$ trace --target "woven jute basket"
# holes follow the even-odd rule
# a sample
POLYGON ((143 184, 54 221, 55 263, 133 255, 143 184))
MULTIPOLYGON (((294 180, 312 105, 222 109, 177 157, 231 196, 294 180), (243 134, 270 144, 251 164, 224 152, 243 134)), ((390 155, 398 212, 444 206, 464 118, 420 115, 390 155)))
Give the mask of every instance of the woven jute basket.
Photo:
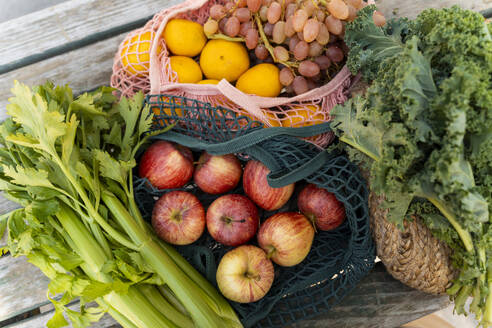
POLYGON ((388 222, 386 218, 387 210, 380 206, 384 198, 371 192, 369 196, 369 205, 371 217, 371 228, 377 249, 377 254, 390 274, 398 280, 411 287, 428 293, 437 294, 444 293, 457 273, 450 260, 451 249, 446 245, 433 236, 431 232, 421 221, 417 216, 413 216, 413 220, 404 222, 404 231, 400 230, 395 224, 388 222))
MULTIPOLYGON (((443 294, 451 284, 457 273, 456 269, 452 266, 450 258, 451 250, 445 243, 438 240, 417 216, 412 216, 413 220, 404 220, 404 230, 400 230, 396 225, 388 221, 386 217, 388 211, 380 205, 385 198, 370 191, 369 198, 370 222, 372 234, 376 244, 377 254, 388 271, 394 278, 411 287, 421 291, 433 294, 443 294)), ((364 94, 368 86, 365 82, 360 80, 351 88, 351 96, 364 94)), ((360 166, 362 175, 369 182, 370 173, 360 166)))

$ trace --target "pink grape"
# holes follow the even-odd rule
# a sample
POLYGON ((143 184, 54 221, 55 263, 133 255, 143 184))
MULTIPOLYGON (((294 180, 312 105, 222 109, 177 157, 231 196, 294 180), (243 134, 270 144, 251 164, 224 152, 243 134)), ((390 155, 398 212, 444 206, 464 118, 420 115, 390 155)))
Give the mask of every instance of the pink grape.
POLYGON ((262 1, 260 0, 247 0, 247 6, 250 11, 254 13, 258 12, 262 4, 262 1))
POLYGON ((319 56, 314 59, 315 62, 317 63, 321 70, 328 69, 331 65, 331 61, 328 57, 323 55, 324 56, 319 56))
POLYGON ((287 37, 291 37, 296 33, 294 29, 293 30, 293 25, 292 20, 293 22, 293 18, 292 16, 288 18, 287 19, 287 20, 284 27, 284 33, 285 33, 287 37))
POLYGON ((358 10, 362 3, 362 0, 346 0, 346 2, 347 4, 352 6, 358 10))
POLYGON ((285 10, 285 16, 283 16, 287 19, 292 16, 293 16, 297 8, 297 4, 293 3, 289 3, 291 4, 288 4, 285 10))
POLYGON ((275 46, 277 47, 273 48, 273 53, 278 61, 282 61, 285 62, 289 60, 289 51, 283 47, 281 46, 275 46))
POLYGON ((303 35, 304 41, 305 41, 309 43, 315 40, 317 37, 319 33, 319 29, 320 29, 319 23, 316 19, 312 18, 308 19, 303 29, 303 35))
POLYGON ((327 27, 329 32, 336 35, 340 35, 341 34, 343 29, 343 25, 341 21, 335 17, 331 15, 325 19, 325 24, 327 27))
POLYGON ((296 11, 293 16, 293 27, 296 32, 301 32, 303 29, 305 24, 309 17, 307 13, 304 9, 300 9, 296 11))
POLYGON ((251 21, 247 21, 249 22, 242 23, 241 25, 239 34, 244 37, 245 37, 248 30, 250 29, 254 29, 254 23, 251 21))
POLYGON ((299 65, 298 70, 300 74, 306 77, 311 77, 315 76, 320 73, 320 69, 319 65, 314 62, 309 60, 304 60, 306 61, 302 61, 299 65))
POLYGON ((317 9, 313 2, 315 0, 305 0, 303 4, 303 8, 306 12, 308 15, 308 17, 312 16, 313 14, 316 10, 317 9))
POLYGON ((258 31, 255 29, 249 29, 246 34, 245 37, 245 43, 247 48, 251 50, 252 49, 256 48, 258 44, 258 38, 259 40, 258 31))
POLYGON ((298 40, 304 41, 304 38, 302 30, 301 32, 297 32, 297 37, 300 39, 298 40))
POLYGON ((262 6, 259 11, 260 18, 262 22, 266 22, 267 21, 267 17, 268 7, 266 6, 262 6))
POLYGON ((285 86, 287 86, 291 85, 294 79, 294 76, 292 72, 289 68, 285 67, 281 69, 279 75, 280 83, 285 86))
POLYGON ((296 34, 295 36, 294 34, 294 36, 290 38, 289 43, 289 49, 292 53, 294 51, 295 47, 300 40, 299 39, 296 34))
POLYGON ((269 57, 269 53, 266 47, 262 44, 258 44, 256 48, 255 49, 255 55, 258 59, 262 60, 264 60, 269 57))
POLYGON ((234 2, 227 2, 224 6, 224 7, 227 13, 228 12, 234 7, 234 2))
POLYGON ((251 13, 249 9, 247 8, 239 8, 234 12, 234 16, 238 18, 239 22, 243 23, 249 21, 251 17, 251 13))
POLYGON ((321 55, 323 51, 323 46, 319 43, 316 41, 309 43, 309 57, 316 57, 321 55))
POLYGON ((309 46, 307 42, 303 41, 301 41, 297 43, 294 49, 294 56, 296 60, 304 60, 308 55, 309 50, 309 46))
POLYGON ((357 16, 357 12, 356 8, 350 5, 348 5, 349 13, 347 20, 348 22, 352 22, 357 16))
POLYGON ((211 35, 215 34, 218 30, 219 29, 219 25, 217 21, 212 19, 210 19, 203 25, 204 33, 207 35, 211 35))
POLYGON ((328 44, 330 39, 330 34, 325 24, 320 22, 319 25, 320 26, 319 33, 316 39, 316 40, 319 44, 324 45, 328 44))
POLYGON ((289 60, 289 52, 284 47, 280 46, 276 46, 274 49, 274 54, 275 58, 279 61, 283 61, 284 62, 289 60))
POLYGON ((212 6, 211 5, 209 13, 211 18, 215 20, 218 20, 225 16, 226 11, 225 7, 219 4, 216 4, 212 6))
POLYGON ((373 20, 376 26, 384 26, 386 24, 386 20, 384 16, 381 12, 377 11, 374 11, 373 16, 373 20))
POLYGON ((271 37, 273 33, 274 25, 270 24, 271 23, 266 23, 264 26, 264 31, 266 35, 271 37))
POLYGON ((339 19, 344 20, 348 18, 349 14, 349 10, 347 5, 341 0, 332 0, 328 3, 327 8, 330 13, 330 14, 339 19))
POLYGON ((326 16, 326 14, 324 10, 319 9, 317 10, 316 11, 314 17, 316 17, 317 18, 319 22, 323 22, 325 20, 326 16))
POLYGON ((334 45, 330 45, 327 49, 326 51, 326 55, 329 57, 332 62, 340 62, 343 60, 344 56, 344 54, 342 50, 338 47, 334 45))
POLYGON ((308 90, 310 90, 314 89, 318 87, 317 83, 312 79, 307 79, 307 84, 308 90))
POLYGON ((294 91, 297 95, 303 94, 309 90, 308 87, 307 81, 304 77, 300 76, 296 76, 293 81, 292 84, 294 91))
POLYGON ((268 7, 274 0, 262 0, 262 3, 263 5, 268 7))
POLYGON ((239 34, 240 27, 240 23, 237 17, 233 16, 232 15, 227 21, 224 27, 224 30, 225 34, 231 37, 235 37, 236 36, 239 34))
POLYGON ((273 42, 278 44, 282 44, 284 41, 286 37, 285 32, 285 22, 281 21, 278 21, 274 26, 274 28, 272 34, 273 42))
POLYGON ((219 27, 220 31, 224 32, 225 30, 225 26, 227 22, 228 18, 226 17, 222 18, 219 22, 219 27))
POLYGON ((279 21, 282 11, 281 5, 277 2, 272 2, 268 9, 267 15, 267 19, 270 24, 274 24, 278 21, 279 21))

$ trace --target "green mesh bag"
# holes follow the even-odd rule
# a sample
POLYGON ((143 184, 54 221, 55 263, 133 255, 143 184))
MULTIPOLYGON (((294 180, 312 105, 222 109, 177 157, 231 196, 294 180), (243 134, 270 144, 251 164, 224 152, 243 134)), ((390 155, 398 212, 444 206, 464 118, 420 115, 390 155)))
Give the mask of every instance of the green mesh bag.
MULTIPOLYGON (((271 186, 279 187, 296 182, 296 190, 289 203, 277 211, 272 212, 260 211, 260 219, 264 220, 276 212, 297 210, 297 195, 305 184, 313 183, 334 193, 339 200, 345 204, 346 221, 334 231, 319 231, 315 236, 311 251, 304 261, 293 267, 282 267, 275 265, 275 277, 272 287, 265 297, 254 303, 243 304, 231 302, 245 327, 284 327, 297 321, 315 316, 327 311, 349 293, 374 265, 375 251, 369 228, 368 193, 365 183, 356 165, 352 164, 343 154, 323 150, 299 138, 330 132, 329 123, 301 128, 263 128, 263 124, 244 116, 238 116, 230 110, 187 98, 164 95, 149 95, 146 100, 156 114, 154 129, 160 129, 170 124, 176 124, 172 130, 153 138, 180 143, 198 153, 204 150, 215 155, 234 153, 244 161, 253 158, 262 162, 271 170, 268 179, 271 186)), ((214 241, 207 232, 198 241, 190 245, 175 247, 185 258, 213 284, 217 286, 215 276, 217 266, 222 256, 234 247, 228 247, 214 241)), ((144 217, 150 221, 153 206, 157 199, 170 190, 157 190, 144 178, 136 177, 134 182, 135 198, 144 217)), ((207 195, 191 183, 180 190, 192 191, 201 201, 205 208, 220 195, 207 195)), ((242 193, 241 185, 229 193, 242 193)), ((256 245, 256 239, 249 242, 256 245)))

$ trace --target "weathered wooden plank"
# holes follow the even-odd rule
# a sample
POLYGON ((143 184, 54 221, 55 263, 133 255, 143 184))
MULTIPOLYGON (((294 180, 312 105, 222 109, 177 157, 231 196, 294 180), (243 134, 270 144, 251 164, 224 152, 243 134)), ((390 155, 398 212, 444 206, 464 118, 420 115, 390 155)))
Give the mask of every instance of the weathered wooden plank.
POLYGON ((8 99, 11 95, 10 90, 15 79, 29 85, 33 85, 43 83, 48 79, 54 80, 57 84, 64 84, 69 83, 75 93, 92 89, 101 85, 108 85, 112 70, 113 59, 117 48, 119 44, 124 38, 124 34, 106 40, 95 43, 89 46, 66 53, 13 71, 0 76, 0 121, 5 119, 6 115, 5 108, 8 99))
POLYGON ((396 0, 376 0, 376 4, 379 10, 382 11, 386 18, 390 18, 404 16, 411 18, 415 18, 421 11, 427 8, 441 8, 450 7, 454 5, 458 5, 463 8, 477 11, 481 11, 487 9, 492 8, 492 0, 441 0, 437 1, 421 0, 404 1, 396 0))
POLYGON ((443 308, 450 303, 448 296, 435 296, 414 290, 398 282, 387 273, 382 263, 378 263, 373 271, 361 281, 357 287, 338 305, 334 307, 328 312, 312 319, 302 321, 292 326, 292 328, 310 328, 333 327, 340 328, 363 327, 370 328, 397 327, 443 308))
POLYGON ((87 45, 100 39, 114 36, 144 24, 146 19, 164 8, 180 2, 182 0, 144 0, 138 1, 116 0, 73 0, 5 22, 0 24, 0 73, 27 65, 54 55, 87 45))
MULTIPOLYGON (((46 327, 46 323, 50 320, 53 314, 53 310, 49 311, 28 319, 14 323, 5 327, 6 328, 35 328, 46 327)), ((116 328, 121 327, 109 314, 105 314, 98 322, 90 326, 96 328, 116 328)), ((79 310, 79 305, 80 304, 76 303, 68 307, 73 310, 79 310)), ((70 323, 70 325, 66 327, 73 327, 70 323)))
POLYGON ((0 258, 0 322, 17 315, 36 308, 47 303, 46 293, 49 280, 44 276, 38 268, 28 263, 24 257, 14 258, 10 256, 5 256, 0 258))

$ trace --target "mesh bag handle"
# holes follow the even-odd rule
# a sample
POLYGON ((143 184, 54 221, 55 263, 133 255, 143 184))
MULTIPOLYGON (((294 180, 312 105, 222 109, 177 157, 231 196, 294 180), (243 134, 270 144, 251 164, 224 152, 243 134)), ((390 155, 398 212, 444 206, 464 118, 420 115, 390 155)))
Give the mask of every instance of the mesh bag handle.
POLYGON ((269 168, 271 172, 268 176, 268 181, 271 186, 277 188, 290 184, 303 179, 315 172, 334 156, 326 151, 321 151, 312 158, 296 168, 290 171, 285 171, 282 167, 270 153, 257 145, 262 142, 277 136, 309 137, 331 131, 330 123, 324 123, 317 125, 304 127, 300 128, 274 127, 266 129, 256 130, 249 133, 227 141, 219 143, 211 143, 172 131, 153 137, 153 139, 171 141, 188 147, 202 149, 213 155, 223 155, 233 153, 243 153, 252 157, 263 163, 269 168))

